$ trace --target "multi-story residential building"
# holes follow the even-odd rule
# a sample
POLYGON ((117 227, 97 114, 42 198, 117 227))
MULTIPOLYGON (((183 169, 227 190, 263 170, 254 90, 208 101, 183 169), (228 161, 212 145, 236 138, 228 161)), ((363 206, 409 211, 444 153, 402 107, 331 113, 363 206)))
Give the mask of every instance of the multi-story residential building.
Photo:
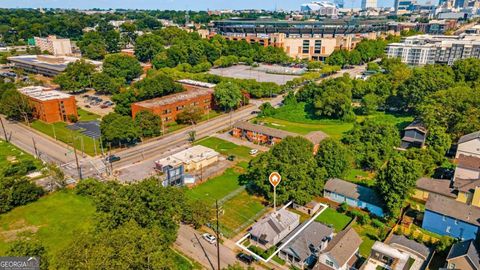
POLYGON ((337 6, 333 3, 326 1, 315 1, 317 2, 313 2, 301 5, 301 12, 305 13, 316 14, 322 16, 326 16, 330 17, 338 15, 338 11, 337 6))
POLYGON ((377 8, 377 0, 362 0, 361 4, 361 8, 365 10, 368 9, 373 9, 377 8))
POLYGON ((207 83, 188 80, 177 81, 182 84, 186 91, 144 101, 134 103, 131 105, 132 111, 132 117, 135 118, 135 116, 138 112, 146 110, 162 117, 162 123, 169 123, 175 121, 177 117, 186 107, 193 106, 201 109, 202 113, 207 113, 212 109, 213 103, 214 84, 207 83))
POLYGON ((77 118, 78 116, 75 98, 74 96, 48 88, 40 86, 31 86, 18 89, 19 92, 26 96, 33 110, 33 116, 36 118, 48 123, 65 121, 64 122, 70 121, 69 117, 73 116, 77 118))
POLYGON ((399 15, 409 13, 412 11, 413 7, 416 2, 415 0, 395 0, 394 3, 395 13, 399 15))
POLYGON ((417 35, 419 36, 406 37, 402 43, 392 43, 387 46, 386 53, 389 58, 400 58, 405 63, 411 65, 416 65, 435 64, 435 63, 452 65, 456 60, 470 58, 480 58, 480 35, 442 36, 444 35, 417 35))
POLYGON ((51 35, 45 38, 38 37, 34 37, 35 45, 36 46, 43 52, 43 51, 47 51, 52 54, 57 56, 67 55, 71 55, 72 53, 72 46, 70 40, 71 39, 61 39, 56 37, 56 36, 51 35))
POLYGON ((244 40, 250 43, 257 43, 263 46, 271 46, 283 48, 288 55, 294 58, 314 60, 322 60, 327 57, 336 49, 344 49, 348 50, 352 49, 363 39, 374 39, 383 35, 389 32, 388 20, 383 19, 373 20, 348 20, 340 19, 334 20, 326 18, 320 21, 293 21, 271 20, 249 20, 233 19, 214 22, 212 27, 210 36, 216 34, 220 34, 230 40, 244 40))

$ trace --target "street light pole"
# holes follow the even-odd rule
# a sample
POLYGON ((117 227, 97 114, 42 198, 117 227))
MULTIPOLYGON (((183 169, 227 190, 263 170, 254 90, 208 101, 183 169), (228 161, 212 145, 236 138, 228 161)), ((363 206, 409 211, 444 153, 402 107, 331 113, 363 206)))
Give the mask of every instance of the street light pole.
POLYGON ((2 117, 0 117, 0 121, 3 131, 5 137, 5 141, 8 142, 9 142, 8 135, 7 137, 6 129, 5 129, 2 117))
POLYGON ((218 200, 215 201, 216 207, 216 228, 217 246, 217 269, 220 270, 220 246, 219 248, 220 243, 219 226, 219 213, 218 200))

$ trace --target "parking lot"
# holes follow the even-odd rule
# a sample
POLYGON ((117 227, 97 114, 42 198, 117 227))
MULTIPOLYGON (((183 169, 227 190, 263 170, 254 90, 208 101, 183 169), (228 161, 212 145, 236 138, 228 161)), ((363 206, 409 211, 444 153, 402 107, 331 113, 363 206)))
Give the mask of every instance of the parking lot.
POLYGON ((303 69, 297 68, 285 67, 277 65, 261 65, 258 67, 252 67, 244 65, 236 65, 231 67, 225 68, 219 68, 211 69, 208 73, 218 75, 224 77, 228 77, 242 79, 254 79, 260 82, 272 82, 280 85, 284 85, 285 83, 298 77, 303 73, 303 69))
POLYGON ((77 102, 77 106, 81 107, 83 109, 102 116, 114 111, 113 110, 114 105, 111 101, 110 96, 96 94, 95 91, 88 91, 88 92, 76 95, 75 97, 77 102))

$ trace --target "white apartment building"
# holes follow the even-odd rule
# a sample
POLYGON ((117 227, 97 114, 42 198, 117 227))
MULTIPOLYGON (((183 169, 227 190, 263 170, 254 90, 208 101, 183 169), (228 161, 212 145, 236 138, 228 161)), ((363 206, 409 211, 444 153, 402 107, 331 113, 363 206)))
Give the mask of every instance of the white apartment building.
POLYGON ((438 63, 452 65, 456 60, 470 58, 480 58, 480 35, 467 35, 455 36, 433 35, 419 35, 405 38, 403 42, 399 43, 393 43, 388 45, 386 51, 387 57, 392 58, 400 58, 402 62, 411 65, 422 65, 438 63))
POLYGON ((43 52, 43 51, 47 51, 51 53, 56 56, 72 55, 72 47, 71 43, 69 39, 60 39, 55 36, 49 36, 45 38, 38 37, 34 37, 35 45, 36 46, 43 52))
POLYGON ((363 10, 368 9, 373 9, 377 8, 377 0, 362 0, 361 5, 361 7, 363 10))

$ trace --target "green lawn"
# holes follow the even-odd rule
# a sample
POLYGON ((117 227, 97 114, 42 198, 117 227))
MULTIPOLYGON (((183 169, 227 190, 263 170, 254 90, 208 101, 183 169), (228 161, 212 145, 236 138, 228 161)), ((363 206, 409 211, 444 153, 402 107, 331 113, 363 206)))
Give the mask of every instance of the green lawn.
POLYGON ((349 170, 348 170, 343 179, 350 182, 370 187, 372 187, 375 185, 375 181, 373 177, 369 173, 365 171, 360 169, 353 168, 349 170))
POLYGON ((51 254, 54 254, 65 247, 74 235, 75 231, 88 229, 92 226, 95 209, 93 204, 88 198, 76 195, 73 191, 61 191, 41 198, 37 201, 24 206, 18 207, 7 213, 0 215, 0 255, 5 254, 10 242, 16 239, 20 235, 35 235, 44 244, 51 254))
POLYGON ((91 112, 85 110, 80 108, 77 108, 78 115, 79 117, 79 121, 89 121, 100 120, 101 118, 101 116, 91 112))
POLYGON ((13 145, 2 140, 0 140, 0 171, 7 167, 10 164, 15 162, 19 162, 28 160, 32 160, 37 166, 39 169, 42 165, 41 161, 36 159, 31 155, 26 153, 20 149, 13 145))
POLYGON ((210 137, 200 140, 195 143, 201 145, 211 148, 220 153, 226 156, 233 155, 238 159, 246 161, 250 160, 253 157, 248 153, 251 149, 245 146, 240 146, 230 142, 214 137, 210 137))
POLYGON ((49 136, 65 143, 71 146, 72 144, 72 139, 75 138, 75 144, 77 151, 81 152, 83 150, 87 154, 92 156, 95 155, 95 147, 96 149, 96 154, 100 153, 99 140, 95 140, 90 137, 84 135, 78 131, 73 131, 67 128, 67 124, 63 122, 59 122, 51 124, 38 120, 31 123, 31 127, 49 136), (83 149, 82 147, 82 137, 83 139, 83 149))
POLYGON ((244 229, 253 222, 257 215, 265 209, 265 207, 262 203, 261 199, 256 197, 250 196, 246 191, 242 191, 242 192, 225 202, 222 206, 223 214, 220 218, 222 233, 228 238, 232 237, 237 233, 244 229))
POLYGON ((338 232, 342 230, 349 224, 352 219, 348 216, 342 213, 337 212, 335 209, 329 207, 319 215, 316 219, 316 221, 320 222, 327 225, 331 225, 335 230, 335 232, 338 232))
MULTIPOLYGON (((305 103, 297 103, 299 104, 283 106, 276 110, 274 115, 270 117, 257 118, 257 121, 265 123, 269 127, 280 129, 304 135, 310 132, 320 130, 335 138, 339 138, 345 133, 352 129, 354 124, 333 119, 323 119, 316 117, 311 107, 305 103)), ((381 120, 379 121, 390 123, 402 129, 412 121, 413 121, 413 117, 400 115, 389 114, 382 112, 378 112, 369 116, 357 116, 357 121, 360 122, 367 118, 373 118, 381 120)))
POLYGON ((360 255, 367 259, 369 255, 370 255, 373 244, 374 244, 381 232, 380 229, 373 227, 371 224, 361 225, 355 222, 353 225, 353 227, 363 240, 362 244, 360 246, 359 251, 360 255))
POLYGON ((187 196, 196 199, 208 202, 214 204, 215 200, 219 200, 223 198, 232 192, 241 187, 239 184, 238 179, 241 173, 239 168, 230 168, 225 171, 225 173, 217 177, 211 179, 191 189, 186 192, 187 196))

